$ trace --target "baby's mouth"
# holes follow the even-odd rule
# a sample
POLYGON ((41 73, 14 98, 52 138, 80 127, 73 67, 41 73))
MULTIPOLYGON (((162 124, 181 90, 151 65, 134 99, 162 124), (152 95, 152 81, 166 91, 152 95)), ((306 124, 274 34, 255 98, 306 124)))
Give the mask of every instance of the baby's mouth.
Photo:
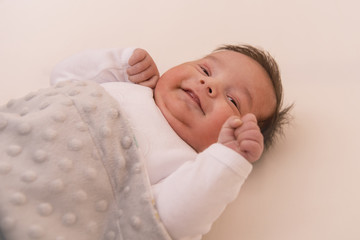
POLYGON ((202 112, 204 113, 202 114, 205 114, 202 108, 201 103, 199 98, 192 90, 188 89, 184 89, 184 90, 191 98, 196 104, 197 102, 197 104, 202 112))

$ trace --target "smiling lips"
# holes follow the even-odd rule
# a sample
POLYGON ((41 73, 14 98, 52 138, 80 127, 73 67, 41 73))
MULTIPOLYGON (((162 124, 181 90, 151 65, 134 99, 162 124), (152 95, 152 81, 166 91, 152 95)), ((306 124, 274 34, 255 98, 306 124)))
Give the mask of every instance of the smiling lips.
POLYGON ((204 111, 203 111, 199 97, 191 90, 184 90, 192 99, 195 103, 196 102, 199 107, 204 114, 204 111))

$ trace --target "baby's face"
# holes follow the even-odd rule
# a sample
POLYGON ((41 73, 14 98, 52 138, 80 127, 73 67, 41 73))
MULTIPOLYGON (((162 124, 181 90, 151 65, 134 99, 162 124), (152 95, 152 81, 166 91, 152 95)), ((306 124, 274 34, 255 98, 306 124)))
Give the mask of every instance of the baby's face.
POLYGON ((155 89, 155 100, 157 105, 173 129, 180 137, 197 151, 200 152, 217 141, 220 130, 227 118, 233 115, 241 116, 247 113, 253 113, 259 120, 267 118, 274 112, 276 101, 274 90, 270 78, 264 69, 256 61, 245 55, 232 51, 218 51, 198 60, 182 64, 171 69, 164 73, 160 78, 155 89))

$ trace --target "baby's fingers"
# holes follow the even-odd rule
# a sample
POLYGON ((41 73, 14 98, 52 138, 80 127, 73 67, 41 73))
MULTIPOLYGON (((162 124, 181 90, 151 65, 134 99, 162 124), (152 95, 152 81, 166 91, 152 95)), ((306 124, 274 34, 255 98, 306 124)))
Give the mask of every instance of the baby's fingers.
POLYGON ((237 141, 239 145, 240 152, 244 153, 242 154, 249 162, 253 162, 259 159, 262 153, 264 148, 263 137, 260 131, 255 129, 254 129, 241 133, 243 134, 237 135, 237 141))
POLYGON ((235 135, 234 134, 234 130, 239 127, 241 126, 242 122, 239 117, 235 116, 231 116, 226 120, 221 129, 218 138, 218 142, 224 144, 225 144, 231 141, 236 141, 235 135))
POLYGON ((132 66, 139 62, 140 62, 145 59, 146 56, 149 55, 146 50, 140 48, 136 48, 138 49, 135 49, 133 53, 129 59, 128 62, 129 65, 132 66))
MULTIPOLYGON (((159 74, 157 69, 155 65, 150 65, 152 66, 147 66, 149 67, 140 72, 136 73, 132 75, 128 74, 130 75, 128 77, 130 81, 136 83, 140 83, 144 81, 147 81, 155 77, 156 77, 156 81, 157 79, 159 74)), ((139 64, 135 65, 136 66, 139 64)))
POLYGON ((245 114, 241 119, 243 123, 240 127, 235 130, 235 135, 238 135, 249 130, 259 130, 260 132, 260 129, 257 123, 256 117, 252 114, 245 114))
POLYGON ((229 117, 227 121, 224 123, 223 127, 235 129, 241 126, 242 124, 242 123, 241 119, 237 116, 232 116, 230 117, 229 117))
POLYGON ((252 129, 245 132, 240 133, 242 134, 237 134, 237 132, 235 132, 235 135, 238 142, 241 142, 245 140, 250 140, 255 141, 261 143, 263 142, 263 137, 260 131, 259 131, 255 129, 252 129))
POLYGON ((154 76, 147 80, 139 83, 139 85, 146 86, 146 87, 155 88, 157 82, 159 78, 159 76, 158 75, 154 75, 154 76))
POLYGON ((256 161, 260 158, 263 151, 263 146, 256 141, 250 140, 248 140, 250 139, 242 141, 239 145, 240 151, 241 151, 243 156, 251 163, 256 161))
POLYGON ((235 136, 241 135, 246 132, 253 130, 258 131, 260 131, 260 129, 258 125, 256 124, 258 123, 252 122, 244 122, 241 127, 240 127, 236 129, 234 134, 237 135, 235 136))
POLYGON ((245 114, 242 118, 242 121, 245 122, 252 122, 257 124, 257 120, 254 114, 248 113, 249 114, 245 114))
POLYGON ((138 74, 139 73, 146 70, 147 69, 153 64, 153 60, 151 57, 145 50, 141 49, 135 49, 135 50, 132 56, 130 57, 129 62, 128 62, 130 66, 127 70, 127 72, 129 76, 138 74))

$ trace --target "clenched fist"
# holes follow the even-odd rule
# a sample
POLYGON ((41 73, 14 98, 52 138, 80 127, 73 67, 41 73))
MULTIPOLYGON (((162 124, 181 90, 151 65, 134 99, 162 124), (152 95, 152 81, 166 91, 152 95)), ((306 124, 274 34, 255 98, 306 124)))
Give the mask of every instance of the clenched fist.
POLYGON ((159 78, 159 72, 157 67, 154 61, 147 51, 143 49, 138 48, 134 50, 134 51, 128 62, 130 66, 127 70, 127 72, 130 81, 138 84, 152 88, 154 88, 159 78))
POLYGON ((263 138, 255 116, 249 113, 245 115, 241 118, 236 116, 230 116, 227 120, 223 125, 219 133, 218 142, 232 149, 240 154, 251 163, 257 161, 260 157, 263 151, 264 147, 263 138))

